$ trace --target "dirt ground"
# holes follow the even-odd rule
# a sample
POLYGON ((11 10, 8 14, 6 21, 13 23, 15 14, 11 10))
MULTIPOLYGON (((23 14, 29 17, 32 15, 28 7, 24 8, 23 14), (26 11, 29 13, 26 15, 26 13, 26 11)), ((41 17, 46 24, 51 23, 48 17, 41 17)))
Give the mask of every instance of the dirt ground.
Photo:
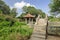
POLYGON ((47 39, 48 40, 60 40, 60 37, 58 36, 53 36, 49 35, 47 39))

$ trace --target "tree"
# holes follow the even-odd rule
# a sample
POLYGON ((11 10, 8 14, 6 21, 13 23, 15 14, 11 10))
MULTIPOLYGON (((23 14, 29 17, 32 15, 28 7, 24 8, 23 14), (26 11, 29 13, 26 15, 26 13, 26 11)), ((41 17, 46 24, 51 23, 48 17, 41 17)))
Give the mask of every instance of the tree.
POLYGON ((6 3, 1 0, 0 1, 0 10, 1 10, 3 14, 8 14, 9 15, 10 14, 10 10, 9 6, 5 4, 6 3))
POLYGON ((36 16, 37 17, 38 15, 42 15, 40 16, 45 17, 45 13, 43 12, 41 11, 43 10, 37 9, 34 7, 31 6, 27 7, 25 6, 21 9, 23 9, 23 11, 25 14, 20 14, 22 15, 26 15, 28 13, 29 13, 36 16))
POLYGON ((51 16, 48 16, 48 20, 53 19, 55 17, 51 16))
POLYGON ((15 8, 14 8, 10 11, 10 15, 13 17, 16 17, 17 13, 16 11, 18 10, 15 8))
POLYGON ((49 5, 51 14, 55 16, 59 14, 60 14, 60 0, 51 0, 51 3, 49 5))

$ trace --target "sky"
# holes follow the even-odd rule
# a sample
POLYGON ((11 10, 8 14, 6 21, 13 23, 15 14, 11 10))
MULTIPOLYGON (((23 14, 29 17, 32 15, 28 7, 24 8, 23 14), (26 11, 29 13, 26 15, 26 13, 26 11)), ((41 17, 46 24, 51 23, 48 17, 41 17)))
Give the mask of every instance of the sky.
POLYGON ((10 6, 11 10, 13 8, 17 8, 18 16, 22 13, 22 8, 25 6, 29 7, 27 6, 33 6, 38 9, 40 9, 47 14, 50 15, 49 12, 49 8, 48 4, 49 4, 51 0, 4 0, 5 3, 10 6))

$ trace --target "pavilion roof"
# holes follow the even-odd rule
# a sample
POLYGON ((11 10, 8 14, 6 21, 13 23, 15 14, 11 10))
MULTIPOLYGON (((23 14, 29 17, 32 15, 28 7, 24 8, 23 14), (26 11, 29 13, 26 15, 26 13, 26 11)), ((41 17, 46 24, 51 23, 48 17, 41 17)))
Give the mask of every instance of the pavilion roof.
POLYGON ((29 17, 36 17, 34 16, 29 13, 28 14, 23 17, 31 18, 29 17))

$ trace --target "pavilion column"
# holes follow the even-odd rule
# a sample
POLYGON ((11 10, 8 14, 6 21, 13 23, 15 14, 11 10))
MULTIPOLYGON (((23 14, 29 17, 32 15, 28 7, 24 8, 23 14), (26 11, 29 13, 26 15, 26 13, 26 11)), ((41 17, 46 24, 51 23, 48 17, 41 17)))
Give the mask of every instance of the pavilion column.
POLYGON ((33 23, 33 18, 32 20, 32 25, 33 23))
POLYGON ((27 23, 27 18, 25 18, 25 22, 27 23))
POLYGON ((30 22, 30 17, 29 19, 29 24, 30 22))

